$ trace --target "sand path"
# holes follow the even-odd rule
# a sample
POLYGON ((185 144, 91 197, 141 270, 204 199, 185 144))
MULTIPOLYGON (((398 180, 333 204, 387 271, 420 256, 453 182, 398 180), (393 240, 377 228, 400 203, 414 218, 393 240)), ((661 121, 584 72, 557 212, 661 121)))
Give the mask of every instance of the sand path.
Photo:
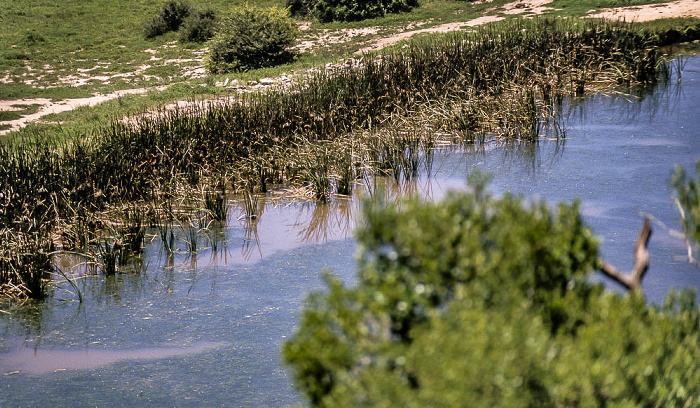
POLYGON ((10 129, 0 130, 0 136, 21 128, 32 122, 37 121, 43 117, 52 114, 66 112, 84 106, 94 106, 107 101, 118 98, 125 95, 142 94, 146 93, 148 90, 144 88, 117 91, 109 94, 98 94, 91 97, 85 98, 66 99, 61 101, 54 101, 44 98, 36 98, 13 100, 0 100, 0 110, 10 111, 15 110, 11 105, 31 105, 36 104, 41 106, 37 112, 24 116, 19 119, 0 123, 10 125, 10 129))
MULTIPOLYGON (((370 45, 362 48, 355 53, 358 54, 379 50, 388 46, 410 38, 416 35, 428 33, 444 33, 452 31, 460 30, 467 27, 473 27, 499 21, 504 19, 504 17, 492 15, 487 15, 464 22, 447 23, 423 29, 402 32, 395 35, 379 39, 374 42, 370 45)), ((522 14, 527 13, 533 15, 540 14, 547 10, 551 9, 545 6, 553 0, 519 0, 506 4, 501 11, 505 14, 522 14)), ((487 12, 496 11, 496 8, 488 9, 487 12)))
POLYGON ((672 2, 666 3, 608 9, 602 12, 588 14, 591 17, 604 18, 617 20, 622 19, 629 21, 641 22, 664 18, 685 17, 691 17, 700 18, 700 0, 677 0, 672 2))

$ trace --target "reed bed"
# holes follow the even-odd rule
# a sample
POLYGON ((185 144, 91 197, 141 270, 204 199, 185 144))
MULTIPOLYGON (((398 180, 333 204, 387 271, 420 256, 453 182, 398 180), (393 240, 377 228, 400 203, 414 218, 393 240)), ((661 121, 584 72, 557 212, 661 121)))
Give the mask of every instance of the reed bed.
MULTIPOLYGON (((575 96, 603 87, 655 82, 661 65, 652 35, 627 24, 559 19, 533 19, 491 25, 472 31, 433 37, 378 55, 364 55, 362 65, 332 72, 319 71, 287 91, 240 96, 236 101, 210 103, 186 110, 170 110, 128 121, 115 121, 91 135, 77 135, 69 141, 49 136, 0 145, 0 226, 13 236, 52 237, 61 228, 64 246, 87 251, 99 249, 110 269, 116 246, 138 256, 143 241, 142 228, 146 222, 158 227, 165 250, 172 252, 177 213, 207 213, 210 221, 225 222, 229 195, 244 193, 245 218, 255 218, 253 195, 278 185, 305 187, 317 200, 327 200, 331 194, 351 194, 354 181, 380 173, 407 180, 431 164, 431 149, 438 133, 462 142, 475 143, 486 133, 523 142, 535 140, 544 132, 557 131, 557 108, 563 94, 575 96), (136 203, 141 207, 137 215, 122 214, 123 230, 108 237, 98 232, 105 224, 99 215, 110 209, 136 203)), ((26 250, 26 238, 4 241, 0 261, 1 285, 13 285, 33 297, 43 296, 21 274, 36 278, 49 269, 42 258, 26 262, 31 272, 19 272, 16 256, 26 250)), ((196 252, 197 227, 192 227, 187 240, 191 252, 196 252)), ((47 242, 36 242, 43 249, 47 242)))

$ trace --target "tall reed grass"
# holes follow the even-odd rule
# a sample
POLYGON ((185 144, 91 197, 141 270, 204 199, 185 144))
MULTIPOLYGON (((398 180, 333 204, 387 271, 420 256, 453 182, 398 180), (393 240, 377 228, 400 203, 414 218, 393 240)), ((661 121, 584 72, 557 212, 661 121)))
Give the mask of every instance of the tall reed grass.
MULTIPOLYGON (((316 198, 326 201, 331 193, 349 194, 355 178, 385 170, 397 178, 411 179, 421 165, 430 166, 430 148, 436 128, 473 143, 483 131, 525 142, 536 139, 545 128, 551 128, 560 95, 576 95, 605 86, 655 82, 659 60, 653 36, 629 24, 557 19, 535 19, 514 21, 417 41, 381 55, 365 55, 360 67, 331 72, 319 71, 287 91, 239 96, 239 100, 213 103, 186 110, 175 109, 129 121, 115 121, 94 133, 65 140, 49 136, 0 144, 0 226, 18 236, 40 229, 46 236, 59 225, 79 224, 77 237, 64 237, 64 245, 76 247, 103 245, 86 215, 98 213, 119 203, 154 203, 151 208, 160 208, 189 189, 199 195, 200 205, 187 204, 188 208, 206 209, 212 219, 222 221, 227 215, 227 186, 238 192, 267 191, 270 185, 310 185, 316 198), (223 174, 230 175, 231 183, 220 181, 223 174)), ((47 269, 43 259, 29 262, 38 272, 3 272, 1 284, 24 285, 47 269)), ((157 219, 172 219, 172 214, 153 210, 151 223, 162 225, 160 236, 166 249, 172 250, 174 225, 157 219)), ((15 258, 27 240, 5 241, 0 265, 7 270, 17 270, 15 258)), ((139 225, 125 233, 136 238, 131 249, 138 254, 142 239, 139 225)), ((26 293, 40 298, 41 289, 26 287, 26 293)))

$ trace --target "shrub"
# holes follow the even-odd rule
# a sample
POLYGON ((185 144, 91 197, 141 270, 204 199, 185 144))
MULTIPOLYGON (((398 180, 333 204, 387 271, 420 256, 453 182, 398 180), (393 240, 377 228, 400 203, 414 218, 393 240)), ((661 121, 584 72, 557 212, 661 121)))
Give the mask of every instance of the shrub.
POLYGON ((146 38, 153 38, 164 34, 170 31, 168 26, 164 19, 159 14, 148 19, 144 25, 144 33, 146 38))
POLYGON ((576 205, 561 204, 554 215, 544 203, 525 203, 509 194, 497 199, 486 193, 484 181, 474 181, 471 193, 453 193, 437 205, 411 200, 396 204, 368 203, 365 207, 366 226, 359 229, 360 259, 358 284, 351 289, 327 275, 327 290, 310 295, 298 333, 284 345, 284 356, 293 368, 297 383, 313 406, 353 407, 360 406, 442 407, 663 406, 698 406, 700 402, 700 366, 694 357, 700 353, 700 313, 693 293, 671 293, 664 308, 647 305, 638 293, 624 296, 606 291, 586 278, 598 266, 597 244, 589 228, 583 224, 576 205))
POLYGON ((204 10, 198 10, 191 12, 183 22, 179 30, 178 34, 180 42, 203 42, 207 41, 213 37, 215 33, 217 25, 217 20, 214 11, 210 9, 206 9, 204 10))
POLYGON ((383 16, 388 13, 394 13, 408 11, 418 6, 417 0, 318 0, 313 3, 313 14, 320 22, 343 21, 356 21, 383 16))
POLYGON ((296 24, 289 16, 286 10, 275 8, 257 8, 246 5, 234 10, 231 16, 222 23, 217 32, 210 42, 209 53, 206 64, 208 70, 212 73, 220 73, 236 71, 244 71, 257 68, 272 66, 291 61, 294 54, 288 50, 294 43, 298 34, 298 28, 296 24))
POLYGON ((303 17, 311 15, 317 0, 286 0, 286 7, 289 11, 292 16, 298 16, 303 17))
POLYGON ((172 31, 177 31, 184 21, 189 15, 192 9, 189 3, 185 0, 168 0, 164 5, 157 15, 151 17, 145 24, 144 28, 146 38, 152 38, 166 33, 172 31))

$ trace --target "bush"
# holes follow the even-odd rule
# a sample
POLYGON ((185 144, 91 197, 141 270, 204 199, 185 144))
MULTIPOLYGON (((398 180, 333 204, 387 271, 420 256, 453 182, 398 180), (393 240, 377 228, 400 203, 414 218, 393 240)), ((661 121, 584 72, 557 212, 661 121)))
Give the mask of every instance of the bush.
POLYGON ((293 53, 288 49, 294 44, 298 34, 298 27, 285 10, 274 8, 256 8, 248 5, 235 9, 230 18, 224 21, 209 44, 209 53, 206 63, 207 69, 212 73, 221 73, 237 71, 242 71, 281 64, 293 60, 293 53))
POLYGON ((320 22, 343 21, 356 21, 383 16, 388 13, 393 13, 409 11, 414 7, 418 6, 417 0, 316 0, 311 3, 302 1, 305 4, 313 4, 313 14, 320 22))
POLYGON ((328 275, 327 290, 310 295, 298 333, 284 345, 284 356, 293 369, 298 386, 314 406, 352 407, 361 406, 443 407, 662 406, 698 406, 700 402, 700 365, 693 356, 700 355, 700 313, 693 293, 671 294, 665 308, 649 307, 638 294, 623 296, 607 292, 586 278, 598 265, 597 242, 580 218, 577 205, 561 204, 554 215, 544 203, 526 203, 510 194, 496 200, 486 192, 483 181, 472 181, 472 193, 452 193, 442 203, 432 204, 414 200, 391 205, 371 203, 365 206, 366 225, 359 230, 360 259, 358 284, 350 289, 328 275))
POLYGON ((144 25, 144 33, 146 38, 153 38, 164 34, 170 31, 168 26, 164 19, 160 15, 156 15, 151 17, 144 25))
POLYGON ((166 33, 172 31, 177 31, 184 21, 189 15, 192 9, 189 3, 185 0, 168 0, 158 14, 150 18, 146 23, 144 29, 146 38, 152 38, 166 33))
POLYGON ((217 26, 217 20, 214 11, 210 9, 198 10, 191 12, 183 22, 179 30, 178 34, 180 42, 197 42, 201 43, 209 40, 214 36, 217 26))
POLYGON ((311 15, 317 0, 286 0, 286 7, 289 11, 292 16, 305 17, 311 15))

